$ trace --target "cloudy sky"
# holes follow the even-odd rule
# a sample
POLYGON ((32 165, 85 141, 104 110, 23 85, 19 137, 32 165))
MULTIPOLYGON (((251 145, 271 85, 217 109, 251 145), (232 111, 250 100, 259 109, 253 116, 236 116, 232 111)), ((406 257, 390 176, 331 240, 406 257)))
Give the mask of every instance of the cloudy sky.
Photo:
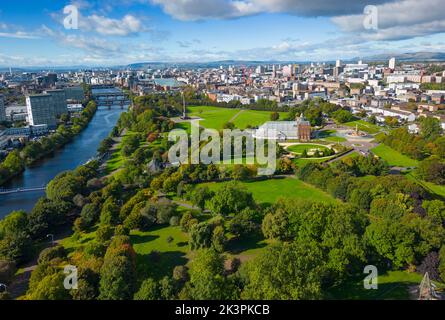
POLYGON ((199 62, 231 59, 242 60, 279 60, 316 61, 353 58, 383 53, 400 53, 418 51, 445 52, 445 16, 443 12, 445 0, 183 0, 37 0, 17 0, 0 2, 0 66, 6 66, 119 65, 136 62, 158 61, 173 62, 199 62), (77 29, 66 29, 74 26, 71 13, 74 7, 78 12, 77 29), (70 9, 64 13, 66 5, 70 9))

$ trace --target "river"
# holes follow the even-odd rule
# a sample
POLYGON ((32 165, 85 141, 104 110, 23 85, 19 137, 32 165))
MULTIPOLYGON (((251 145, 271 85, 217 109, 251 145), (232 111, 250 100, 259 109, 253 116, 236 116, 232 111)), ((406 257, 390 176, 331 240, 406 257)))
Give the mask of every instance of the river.
MULTIPOLYGON (((41 160, 32 166, 27 168, 23 174, 12 180, 3 187, 6 189, 10 189, 40 187, 45 185, 61 172, 74 169, 79 165, 83 164, 96 155, 97 148, 102 140, 108 136, 123 111, 120 107, 107 108, 99 107, 89 124, 74 140, 57 151, 51 156, 41 160)), ((39 191, 35 192, 28 192, 0 195, 0 218, 2 218, 13 210, 25 210, 29 212, 33 207, 40 197, 44 196, 45 191, 39 191)))

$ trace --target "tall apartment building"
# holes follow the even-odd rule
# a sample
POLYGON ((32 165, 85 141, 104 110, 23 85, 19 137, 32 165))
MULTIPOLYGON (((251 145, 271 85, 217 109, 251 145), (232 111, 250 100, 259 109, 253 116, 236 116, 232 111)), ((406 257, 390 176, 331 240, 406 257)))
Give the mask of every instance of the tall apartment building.
POLYGON ((53 101, 53 96, 49 94, 40 94, 38 95, 31 95, 26 97, 26 101, 28 117, 29 125, 34 126, 43 124, 47 124, 50 129, 56 127, 56 114, 53 101))
POLYGON ((0 95, 0 122, 6 121, 7 120, 6 115, 6 109, 4 100, 4 96, 2 95, 0 95))
POLYGON ((68 113, 68 111, 66 99, 66 95, 64 90, 48 90, 44 93, 51 95, 52 99, 52 102, 56 116, 60 116, 60 115, 68 113))

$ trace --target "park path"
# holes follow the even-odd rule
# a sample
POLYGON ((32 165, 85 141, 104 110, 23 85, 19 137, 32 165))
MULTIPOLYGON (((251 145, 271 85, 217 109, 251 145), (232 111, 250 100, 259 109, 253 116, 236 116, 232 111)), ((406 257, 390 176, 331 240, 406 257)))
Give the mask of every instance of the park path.
MULTIPOLYGON (((16 299, 19 297, 24 295, 28 289, 29 285, 29 281, 31 274, 36 268, 38 264, 37 261, 38 255, 25 266, 20 274, 16 276, 8 288, 8 291, 12 299, 16 299)), ((48 245, 44 248, 42 250, 51 246, 60 244, 61 240, 71 235, 72 235, 72 230, 68 230, 58 235, 55 235, 54 243, 48 242, 48 245)))

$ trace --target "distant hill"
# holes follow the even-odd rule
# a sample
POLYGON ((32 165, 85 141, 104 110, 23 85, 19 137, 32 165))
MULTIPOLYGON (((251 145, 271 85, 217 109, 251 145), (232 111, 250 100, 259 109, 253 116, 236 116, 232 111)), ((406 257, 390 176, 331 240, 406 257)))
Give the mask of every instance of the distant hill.
MULTIPOLYGON (((445 53, 439 52, 414 52, 416 53, 388 54, 383 54, 365 57, 361 60, 368 61, 386 61, 393 57, 395 57, 397 61, 410 62, 426 62, 445 61, 445 53)), ((357 60, 360 58, 356 58, 357 60)))

